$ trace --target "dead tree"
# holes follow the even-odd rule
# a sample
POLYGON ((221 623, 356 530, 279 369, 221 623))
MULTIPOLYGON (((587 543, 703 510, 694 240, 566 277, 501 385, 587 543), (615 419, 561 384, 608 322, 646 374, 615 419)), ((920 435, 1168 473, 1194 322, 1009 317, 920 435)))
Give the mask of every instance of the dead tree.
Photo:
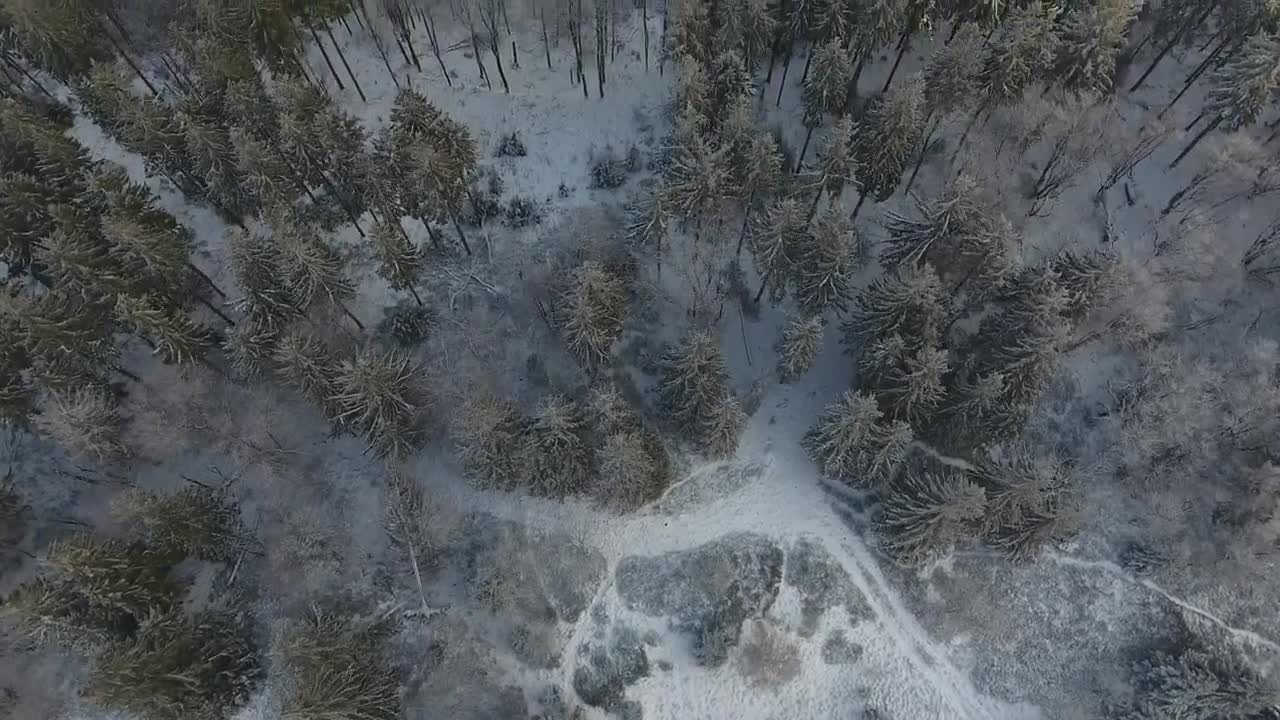
POLYGON ((488 43, 496 64, 505 93, 509 94, 510 90, 503 66, 499 44, 500 36, 498 25, 497 0, 485 0, 480 9, 481 22, 488 36, 488 43))
POLYGON ((1172 128, 1164 127, 1149 132, 1145 130, 1136 143, 1117 159, 1095 195, 1095 200, 1101 202, 1105 194, 1117 183, 1123 178, 1132 176, 1133 170, 1157 151, 1172 134, 1172 128))

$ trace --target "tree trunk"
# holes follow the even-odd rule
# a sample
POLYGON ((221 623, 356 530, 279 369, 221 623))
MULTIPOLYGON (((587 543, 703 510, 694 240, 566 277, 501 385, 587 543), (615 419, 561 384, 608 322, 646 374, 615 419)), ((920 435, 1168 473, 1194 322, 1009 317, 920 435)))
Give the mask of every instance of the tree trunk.
POLYGON ((458 232, 460 241, 467 255, 471 257, 472 253, 464 233, 456 215, 451 215, 452 221, 456 231, 458 232))
POLYGON ((422 9, 423 15, 423 21, 426 28, 433 53, 436 58, 448 86, 452 88, 452 82, 446 67, 443 61, 441 52, 439 46, 438 36, 436 32, 434 20, 428 11, 422 9))
MULTIPOLYGON (((666 42, 668 23, 669 6, 670 0, 664 0, 663 11, 661 42, 659 56, 659 67, 660 77, 663 77, 663 72, 667 46, 666 42)), ((660 262, 659 264, 659 276, 660 274, 660 262)))
POLYGON ((368 103, 367 98, 343 53, 340 47, 334 38, 330 28, 325 25, 325 31, 340 59, 352 83, 357 90, 358 94, 363 102, 368 103))
POLYGON ((308 19, 303 18, 303 22, 313 39, 331 73, 340 91, 345 91, 345 87, 333 64, 318 35, 308 19))
POLYGON ((953 163, 965 144, 967 138, 978 118, 986 109, 991 100, 984 100, 971 117, 965 128, 948 163, 953 163))
POLYGON ((735 257, 740 257, 741 252, 747 231, 756 193, 756 188, 752 188, 747 201, 744 211, 744 218, 735 252, 735 257))
POLYGON ((773 269, 769 268, 763 276, 761 280, 761 285, 754 298, 754 303, 758 305, 759 304, 768 284, 768 280, 771 274, 773 269))
POLYGON ((416 69, 420 72, 422 71, 420 61, 412 42, 410 34, 406 29, 403 35, 404 43, 408 50, 412 61, 416 69))
POLYGON ((103 34, 105 34, 117 52, 126 62, 134 72, 143 82, 155 97, 159 97, 159 92, 131 57, 118 42, 112 34, 108 32, 103 27, 103 34))
POLYGON ((1157 115, 1158 119, 1162 118, 1189 90, 1195 83, 1209 68, 1211 64, 1225 49, 1230 41, 1230 38, 1221 44, 1211 53, 1200 64, 1189 76, 1181 90, 1178 93, 1157 115))
POLYGON ((780 84, 775 105, 775 107, 779 107, 785 86, 786 78, 788 72, 791 59, 794 48, 792 43, 788 43, 787 54, 784 60, 782 74, 780 80, 780 84))
POLYGON ((206 307, 226 323, 230 326, 234 327, 236 324, 233 320, 226 315, 207 299, 197 293, 195 296, 198 302, 206 307))
POLYGON ((801 82, 802 88, 807 81, 807 77, 810 71, 813 57, 815 53, 815 46, 811 43, 808 49, 806 60, 802 73, 801 82))
POLYGON ((412 295, 420 308, 424 305, 418 293, 412 284, 407 287, 407 288, 412 295))
POLYGON ((806 217, 806 228, 812 222, 812 218, 814 217, 821 198, 823 194, 823 189, 819 187, 815 194, 806 217))
POLYGON ((941 122, 934 124, 932 122, 932 112, 931 110, 928 117, 926 117, 925 124, 929 129, 920 150, 919 155, 904 191, 904 196, 908 196, 925 158, 929 145, 941 122))
POLYGON ((548 70, 552 70, 552 63, 549 48, 549 43, 545 20, 545 9, 542 9, 540 14, 542 34, 544 42, 544 49, 548 70))
POLYGON ((642 28, 644 48, 644 56, 646 74, 649 69, 649 33, 647 21, 648 20, 647 11, 647 0, 641 0, 642 18, 642 28))
POLYGON ((496 33, 491 39, 491 48, 505 93, 510 94, 509 86, 505 74, 500 55, 501 55, 499 48, 497 44, 496 33))
POLYGON ((17 71, 29 81, 36 86, 39 91, 47 97, 51 99, 55 99, 53 95, 33 76, 15 60, 6 53, 3 56, 4 62, 17 71))
POLYGON ((1177 166, 1200 142, 1214 130, 1218 128, 1224 120, 1224 117, 1220 115, 1196 135, 1194 139, 1187 145, 1171 163, 1168 167, 1171 169, 1177 166))
POLYGON ((860 76, 865 65, 866 58, 866 54, 862 54, 859 59, 852 77, 849 82, 845 104, 845 112, 848 113, 852 112, 854 104, 858 97, 858 87, 860 76))
POLYGON ((860 197, 850 218, 851 223, 856 220, 867 197, 867 193, 860 193, 860 197))
POLYGON ((221 297, 226 298, 226 294, 215 284, 209 276, 188 260, 187 264, 189 269, 207 285, 211 289, 221 297))
POLYGON ((805 139, 793 173, 799 175, 803 166, 803 162, 814 130, 816 126, 810 125, 807 129, 805 139))
POLYGON ((439 236, 438 234, 428 221, 420 217, 417 217, 427 231, 433 246, 438 250, 442 249, 439 236))
POLYGON ((364 325, 349 309, 345 304, 335 298, 334 297, 334 302, 357 327, 362 333, 366 329, 364 325))
POLYGON ((469 32, 474 56, 476 60, 481 78, 485 82, 488 89, 492 90, 492 85, 489 79, 488 74, 482 60, 482 56, 479 47, 477 37, 473 29, 469 32))
POLYGON ((881 92, 884 93, 888 91, 904 56, 908 48, 910 39, 910 34, 909 30, 904 29, 901 35, 898 45, 898 52, 881 92))
POLYGON ((350 221, 357 231, 361 238, 367 237, 364 232, 359 223, 353 208, 349 206, 323 170, 321 170, 319 174, 326 190, 343 209, 347 215, 350 221))

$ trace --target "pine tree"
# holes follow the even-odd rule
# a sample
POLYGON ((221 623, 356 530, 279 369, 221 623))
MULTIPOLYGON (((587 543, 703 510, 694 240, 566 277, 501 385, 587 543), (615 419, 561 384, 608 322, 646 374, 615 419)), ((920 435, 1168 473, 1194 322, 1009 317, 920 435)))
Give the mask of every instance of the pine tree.
POLYGON ((201 361, 213 345, 213 336, 209 329, 193 321, 170 303, 157 296, 133 297, 122 294, 116 297, 116 314, 119 319, 133 328, 136 333, 150 339, 155 345, 155 354, 163 354, 167 361, 183 364, 201 361))
POLYGON ((467 475, 483 487, 506 489, 513 488, 520 478, 521 470, 519 460, 511 450, 520 442, 527 422, 511 402, 497 398, 489 391, 477 391, 466 400, 452 429, 452 434, 457 445, 459 458, 467 475))
POLYGON ((1175 158, 1169 167, 1175 167, 1212 131, 1225 124, 1228 129, 1235 130, 1255 123, 1267 106, 1274 90, 1280 82, 1280 40, 1264 30, 1252 36, 1245 42, 1243 47, 1210 75, 1210 87, 1205 100, 1205 108, 1200 116, 1213 118, 1175 158))
POLYGON ((286 279, 285 260, 276 244, 261 235, 241 229, 232 229, 229 234, 230 264, 241 290, 241 297, 234 306, 247 318, 248 322, 268 331, 279 331, 301 313, 302 306, 286 279))
POLYGON ((279 668, 291 681, 280 716, 289 720, 313 720, 317 718, 334 718, 344 720, 396 720, 401 717, 398 680, 386 657, 386 645, 393 628, 384 617, 370 622, 355 616, 356 609, 331 601, 323 605, 315 605, 303 620, 288 623, 277 634, 272 653, 279 668))
MULTIPOLYGON (((421 94, 406 88, 398 94, 392 112, 389 142, 395 155, 411 169, 410 184, 403 188, 405 207, 417 218, 425 223, 435 220, 452 220, 457 228, 457 218, 467 197, 467 189, 477 161, 477 153, 475 143, 466 127, 434 108, 421 94)), ((465 238, 460 232, 460 239, 469 254, 465 238)))
POLYGON ((626 289, 622 280, 598 262, 589 261, 576 268, 569 280, 568 286, 560 296, 560 311, 566 343, 571 351, 585 363, 594 366, 606 363, 611 354, 613 345, 621 335, 626 315, 626 289))
POLYGON ((30 370, 31 376, 43 387, 57 391, 70 391, 87 384, 105 384, 105 370, 118 368, 117 364, 119 352, 112 336, 115 325, 109 300, 53 288, 31 301, 16 295, 0 299, 0 313, 12 323, 7 334, 22 346, 12 350, 22 355, 10 359, 18 362, 22 370, 30 370))
POLYGON ((982 488, 958 473, 948 469, 935 472, 909 472, 889 489, 882 501, 882 517, 880 523, 883 546, 903 565, 919 565, 946 554, 959 542, 973 537, 985 510, 986 498, 982 488))
POLYGON ((986 514, 982 527, 982 535, 986 542, 1007 552, 1013 557, 1025 559, 1035 554, 1043 545, 1068 539, 1078 528, 1081 506, 1071 467, 1060 459, 1035 457, 1026 446, 1020 446, 994 456, 981 457, 974 474, 974 480, 984 488, 988 500, 986 514))
POLYGON ((1062 18, 1054 77, 1065 87, 1074 90, 1104 94, 1113 91, 1118 56, 1124 48, 1128 29, 1136 18, 1140 4, 1134 0, 1103 0, 1096 5, 1078 5, 1069 9, 1062 18))
POLYGON ((415 288, 424 268, 424 257, 422 251, 412 242, 400 226, 398 218, 387 218, 380 222, 376 223, 371 233, 372 253, 379 264, 378 272, 393 290, 409 290, 420 308, 423 304, 415 288))
POLYGON ((362 434, 373 449, 381 456, 405 456, 419 443, 421 415, 425 408, 426 396, 417 379, 422 371, 411 358, 395 350, 384 351, 366 346, 353 359, 343 361, 337 374, 337 392, 330 398, 337 410, 336 420, 362 434))
POLYGON ((820 315, 831 307, 844 308, 851 293, 850 285, 855 266, 855 230, 839 206, 833 204, 818 219, 809 230, 799 236, 792 269, 795 299, 805 312, 812 315, 820 315))
POLYGON ((785 328, 780 346, 778 371, 782 382, 787 383, 795 382, 812 368, 816 362, 818 354, 821 348, 824 325, 821 315, 791 318, 785 328))
POLYGON ((88 680, 85 695, 94 703, 106 709, 128 712, 146 720, 216 720, 246 702, 258 683, 260 670, 250 628, 242 616, 226 610, 209 610, 188 619, 179 609, 147 618, 140 626, 136 637, 129 643, 113 647, 97 658, 88 680))
MULTIPOLYGON (((804 84, 804 120, 807 128, 805 141, 796 165, 796 174, 801 171, 809 142, 815 128, 819 127, 827 114, 838 114, 843 111, 848 84, 853 73, 852 62, 840 38, 834 38, 813 53, 814 70, 804 84)), ((839 132, 833 129, 833 135, 839 132)))
POLYGON ((269 145, 269 140, 258 139, 241 127, 233 127, 228 136, 235 158, 235 174, 243 181, 245 191, 254 207, 287 207, 292 205, 304 188, 300 188, 300 180, 294 176, 291 168, 275 148, 269 145))
POLYGON ((603 445, 596 452, 596 464, 599 470, 596 494, 605 505, 621 511, 634 510, 659 497, 672 481, 673 470, 669 454, 660 437, 651 430, 638 428, 620 429, 607 434, 603 445))
POLYGON ((1067 302, 1063 313, 1067 318, 1077 321, 1083 319, 1105 302, 1123 280, 1121 263, 1115 254, 1105 250, 1095 250, 1082 253, 1064 250, 1049 262, 1050 269, 1057 277, 1058 284, 1067 295, 1067 302))
POLYGON ((776 300, 781 300, 792 277, 805 231, 805 219, 801 208, 796 200, 788 198, 776 202, 757 224, 750 237, 750 247, 757 270, 761 276, 761 286, 755 297, 758 303, 767 286, 772 289, 771 296, 776 300))
MULTIPOLYGON (((923 83, 916 77, 909 82, 902 84, 877 98, 868 108, 856 134, 854 154, 858 162, 860 193, 859 208, 867 196, 880 203, 894 194, 914 151, 919 145, 923 132, 924 100, 923 83)), ((855 207, 854 218, 859 213, 855 207)))
POLYGON ((886 423, 874 397, 860 392, 845 391, 837 401, 830 404, 803 442, 825 477, 863 487, 876 487, 892 479, 905 459, 907 451, 914 438, 911 427, 905 422, 886 423))
POLYGON ((339 393, 338 375, 339 371, 339 360, 330 348, 318 337, 309 333, 295 331, 278 339, 271 357, 284 379, 306 398, 320 409, 331 419, 336 419, 339 411, 334 399, 339 393))
POLYGON ((244 536, 238 507, 226 488, 192 484, 178 491, 163 494, 142 490, 131 490, 112 499, 112 513, 141 529, 149 545, 175 557, 188 557, 213 562, 226 562, 235 557, 244 536))
POLYGON ((53 392, 46 399, 42 410, 35 418, 35 425, 38 431, 54 439, 75 458, 90 459, 106 464, 127 458, 129 454, 120 437, 124 423, 114 399, 108 390, 99 386, 81 386, 70 390, 53 392))
POLYGON ((897 333, 913 347, 939 345, 947 315, 946 305, 941 283, 930 264, 902 266, 895 272, 882 276, 866 287, 856 300, 856 307, 851 317, 843 327, 846 334, 846 343, 853 346, 868 338, 885 338, 897 333))
POLYGON ((659 382, 658 389, 662 404, 670 415, 675 426, 697 438, 705 439, 704 432, 729 393, 727 368, 716 339, 707 332, 695 330, 686 335, 680 344, 665 355, 664 366, 659 382))
POLYGON ((576 403, 562 396, 554 395, 543 399, 522 437, 521 454, 528 476, 531 493, 550 497, 561 497, 585 491, 593 478, 592 450, 584 414, 576 403))
POLYGON ((176 558, 139 544, 81 533, 54 544, 48 552, 48 564, 63 577, 75 582, 78 590, 92 604, 125 612, 140 620, 146 618, 153 612, 165 612, 180 602, 179 584, 167 574, 176 558))
POLYGON ((935 134, 948 117, 964 110, 973 103, 978 92, 979 76, 982 66, 984 42, 982 31, 975 23, 966 23, 959 27, 952 40, 933 52, 924 71, 924 108, 926 115, 923 125, 925 130, 915 166, 904 191, 909 193, 935 134))

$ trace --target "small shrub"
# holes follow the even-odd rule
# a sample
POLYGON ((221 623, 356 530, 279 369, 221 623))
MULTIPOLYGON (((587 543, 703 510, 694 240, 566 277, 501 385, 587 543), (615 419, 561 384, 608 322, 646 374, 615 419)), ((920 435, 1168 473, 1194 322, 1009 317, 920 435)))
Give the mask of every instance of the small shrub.
POLYGON ((425 341, 435 323, 435 315, 430 309, 406 301, 386 309, 384 317, 378 328, 381 333, 392 338, 399 345, 406 348, 415 347, 425 341))
POLYGON ((525 145, 521 139, 518 132, 513 132, 502 137, 496 152, 496 156, 501 157, 525 157, 528 153, 525 145))
POLYGON ((571 191, 562 181, 558 187, 558 196, 562 199, 566 199, 571 195, 571 191))
POLYGON ((642 170, 644 166, 640 150, 637 146, 632 145, 628 151, 626 159, 626 168, 627 172, 632 173, 642 170))
POLYGON ((543 212, 540 206, 533 200, 525 197, 518 196, 513 198, 506 208, 504 223, 510 228, 522 228, 540 223, 543 217, 543 212))
POLYGON ((591 168, 592 187, 600 189, 615 189, 621 186, 626 182, 627 176, 628 164, 626 160, 618 160, 611 151, 594 161, 591 168))

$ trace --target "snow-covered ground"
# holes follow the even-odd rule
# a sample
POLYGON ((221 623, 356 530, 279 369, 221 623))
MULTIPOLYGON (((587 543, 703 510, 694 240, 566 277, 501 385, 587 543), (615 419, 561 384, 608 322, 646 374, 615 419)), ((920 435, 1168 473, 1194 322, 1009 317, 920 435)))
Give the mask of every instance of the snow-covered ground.
MULTIPOLYGON (((550 685, 570 699, 591 645, 631 627, 643 636, 649 671, 626 682, 624 698, 647 718, 850 718, 972 720, 1098 717, 1101 699, 1124 682, 1125 655, 1164 613, 1186 611, 1267 655, 1278 650, 1273 628, 1257 619, 1277 610, 1274 599, 1254 599, 1241 578, 1136 577, 1112 561, 1141 500, 1106 476, 1092 479, 1086 527, 1079 540, 1024 566, 975 548, 918 572, 903 572, 881 553, 862 498, 821 482, 799 441, 826 404, 850 385, 851 367, 831 318, 819 365, 794 385, 777 383, 775 347, 787 308, 766 308, 753 319, 729 301, 717 326, 737 390, 755 410, 731 461, 690 466, 664 497, 634 514, 617 515, 580 500, 561 502, 475 489, 461 475, 442 441, 431 444, 410 466, 439 509, 441 528, 456 527, 476 512, 514 523, 551 548, 568 538, 604 560, 585 593, 586 611, 538 625, 554 662, 542 666, 517 658, 506 631, 524 622, 519 614, 476 605, 447 566, 429 591, 444 613, 407 621, 405 658, 421 662, 406 696, 407 717, 433 717, 443 702, 460 717, 516 717, 479 696, 513 686, 534 713, 550 685), (624 563, 702 548, 742 532, 760 536, 787 555, 781 583, 722 663, 712 667, 695 659, 688 633, 621 590, 624 563), (866 612, 835 604, 807 621, 792 552, 807 542, 825 549, 866 612), (836 637, 861 649, 837 662, 828 648, 836 637), (458 643, 429 654, 431 643, 458 643)), ((606 152, 652 157, 663 137, 674 68, 657 71, 662 14, 649 13, 650 61, 646 70, 638 9, 620 24, 622 45, 609 65, 604 99, 597 98, 593 55, 584 58, 591 98, 569 80, 572 52, 566 29, 545 50, 537 21, 510 8, 520 67, 502 58, 511 93, 503 93, 487 53, 494 89, 482 82, 463 26, 442 7, 434 18, 452 85, 446 83, 421 26, 415 35, 422 71, 389 54, 398 81, 416 88, 475 133, 482 157, 506 182, 505 197, 528 196, 546 205, 542 224, 514 231, 492 222, 474 235, 475 259, 453 258, 434 271, 430 296, 443 317, 428 345, 430 383, 443 422, 471 384, 488 384, 528 402, 553 389, 580 389, 588 379, 549 332, 533 303, 558 258, 620 245, 622 210, 652 171, 640 170, 619 190, 591 189, 590 161, 606 152), (501 135, 518 131, 529 152, 520 158, 493 157, 501 135)), ((136 479, 160 487, 213 467, 240 480, 247 514, 267 545, 263 571, 281 570, 256 588, 264 611, 286 608, 327 584, 346 585, 385 600, 409 597, 405 578, 395 575, 381 524, 380 468, 354 439, 330 439, 315 412, 281 390, 222 387, 216 379, 196 377, 136 398, 134 436, 149 436, 136 479), (273 548, 308 523, 326 530, 341 564, 328 575, 300 578, 272 564, 273 548)), ((974 132, 968 166, 1006 200, 1009 217, 1024 234, 1028 260, 1067 246, 1094 247, 1106 222, 1092 196, 1109 168, 1106 156, 1093 164, 1047 217, 1028 218, 1025 186, 1037 174, 1000 141, 1025 130, 1026 119, 1001 110, 974 132)), ((1177 133, 1129 180, 1130 204, 1119 185, 1108 195, 1115 249, 1140 265, 1151 264, 1161 208, 1205 164, 1210 142, 1172 173, 1166 166, 1185 140, 1177 133)), ((623 343, 626 376, 645 387, 639 357, 684 331, 693 264, 678 233, 660 275, 650 258, 642 273, 645 303, 623 343)), ((196 232, 202 268, 225 288, 234 284, 225 266, 224 224, 210 209, 191 205, 83 117, 72 132, 98 156, 119 162, 158 191, 165 207, 196 232)), ((331 88, 340 104, 372 131, 386 124, 396 88, 367 34, 352 21, 353 34, 334 30, 368 100, 331 88)), ((1126 146, 1185 73, 1185 65, 1169 61, 1140 93, 1122 96, 1105 128, 1115 146, 1126 146)), ((1230 266, 1269 218, 1266 200, 1219 208, 1208 253, 1230 266)), ((399 299, 377 276, 354 228, 336 231, 362 284, 354 310, 370 326, 399 299)), ((803 139, 798 55, 779 103, 777 81, 764 88, 763 118, 797 148, 803 139)), ((1115 358, 1086 347, 1065 368, 1077 410, 1101 393, 1115 358)), ((927 162, 914 191, 926 197, 940 189, 960 120, 945 129, 946 153, 927 162)), ((102 521, 100 487, 51 500, 83 520, 102 521)), ((73 667, 23 681, 51 698, 71 695, 73 667)), ((910 200, 900 195, 863 211, 858 228, 874 241, 883 209, 907 210, 910 200)), ((862 91, 880 87, 893 57, 879 56, 862 77, 862 91)), ((919 69, 930 45, 921 43, 908 53, 897 82, 919 69)), ((1231 288, 1180 306, 1210 316, 1231 288)), ((1200 104, 1193 90, 1170 119, 1184 127, 1200 104)), ((10 448, 38 473, 42 445, 10 448)), ((1103 454, 1095 436, 1077 449, 1088 466, 1103 454)), ((270 699, 263 697, 244 710, 243 718, 270 717, 270 699)), ((330 82, 323 58, 312 48, 309 68, 330 82)), ((425 229, 405 221, 417 241, 427 243, 425 229)), ((548 583, 536 571, 517 583, 548 583)), ((1033 161, 1047 151, 1041 143, 1026 156, 1033 161)), ((585 707, 586 717, 606 717, 599 708, 585 707)))

